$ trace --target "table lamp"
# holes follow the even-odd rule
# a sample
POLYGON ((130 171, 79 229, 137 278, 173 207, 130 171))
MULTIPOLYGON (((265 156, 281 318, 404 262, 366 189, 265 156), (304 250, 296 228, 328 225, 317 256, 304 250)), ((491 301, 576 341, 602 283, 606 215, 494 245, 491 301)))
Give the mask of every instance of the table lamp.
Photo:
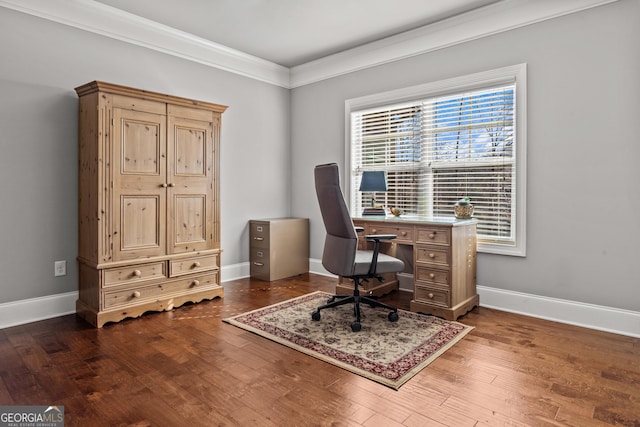
MULTIPOLYGON (((363 171, 359 191, 362 192, 374 192, 387 191, 387 185, 385 173, 384 171, 363 171)), ((375 193, 372 197, 372 208, 364 208, 362 215, 365 216, 369 215, 384 216, 385 214, 384 208, 375 207, 375 193)))

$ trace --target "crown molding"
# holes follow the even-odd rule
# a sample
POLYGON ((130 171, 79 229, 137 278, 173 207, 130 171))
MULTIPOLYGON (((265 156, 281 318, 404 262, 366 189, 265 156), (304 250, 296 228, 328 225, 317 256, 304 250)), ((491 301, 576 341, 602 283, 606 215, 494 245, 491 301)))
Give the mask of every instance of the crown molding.
POLYGON ((572 0, 552 1, 504 0, 497 3, 426 26, 354 48, 291 68, 290 88, 294 88, 353 72, 419 55, 547 20, 614 2, 620 0, 572 0))
POLYGON ((0 6, 115 39, 161 52, 285 88, 294 88, 364 69, 400 60, 565 15, 614 2, 620 0, 572 0, 552 1, 504 0, 455 17, 290 68, 230 48, 91 0, 0 0, 0 6))
POLYGON ((122 41, 154 50, 202 64, 282 87, 289 88, 290 77, 288 68, 201 38, 92 0, 0 0, 0 6, 122 41))

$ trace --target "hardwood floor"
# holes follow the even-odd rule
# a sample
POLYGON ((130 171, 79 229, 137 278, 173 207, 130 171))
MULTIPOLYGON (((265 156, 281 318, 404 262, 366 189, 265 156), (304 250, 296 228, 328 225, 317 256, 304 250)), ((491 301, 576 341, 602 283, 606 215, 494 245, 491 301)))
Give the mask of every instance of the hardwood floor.
MULTIPOLYGON (((335 281, 313 274, 269 283, 246 279, 224 283, 225 298, 179 308, 170 312, 156 313, 95 329, 72 315, 0 330, 0 405, 64 405, 66 426, 376 426, 613 426, 640 426, 640 339, 580 328, 479 307, 458 321, 476 327, 469 335, 396 391, 220 321, 224 318, 316 290, 332 291, 335 281)), ((395 291, 384 299, 408 310, 409 294, 395 291)))

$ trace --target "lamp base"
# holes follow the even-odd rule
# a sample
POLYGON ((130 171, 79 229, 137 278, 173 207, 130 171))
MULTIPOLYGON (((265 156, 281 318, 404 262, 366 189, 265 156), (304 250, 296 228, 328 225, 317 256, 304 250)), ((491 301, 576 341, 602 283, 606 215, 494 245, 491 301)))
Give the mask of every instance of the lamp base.
POLYGON ((362 213, 362 216, 386 216, 385 211, 383 208, 365 208, 362 213))

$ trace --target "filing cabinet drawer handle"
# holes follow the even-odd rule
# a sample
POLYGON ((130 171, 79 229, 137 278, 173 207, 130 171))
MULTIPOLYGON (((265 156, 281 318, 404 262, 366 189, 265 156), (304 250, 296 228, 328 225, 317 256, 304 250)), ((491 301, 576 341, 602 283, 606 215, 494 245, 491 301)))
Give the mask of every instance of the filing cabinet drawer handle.
POLYGON ((263 237, 254 237, 254 240, 261 241, 265 240, 264 239, 263 237))
POLYGON ((257 266, 264 266, 264 264, 259 262, 254 262, 253 264, 257 266))

